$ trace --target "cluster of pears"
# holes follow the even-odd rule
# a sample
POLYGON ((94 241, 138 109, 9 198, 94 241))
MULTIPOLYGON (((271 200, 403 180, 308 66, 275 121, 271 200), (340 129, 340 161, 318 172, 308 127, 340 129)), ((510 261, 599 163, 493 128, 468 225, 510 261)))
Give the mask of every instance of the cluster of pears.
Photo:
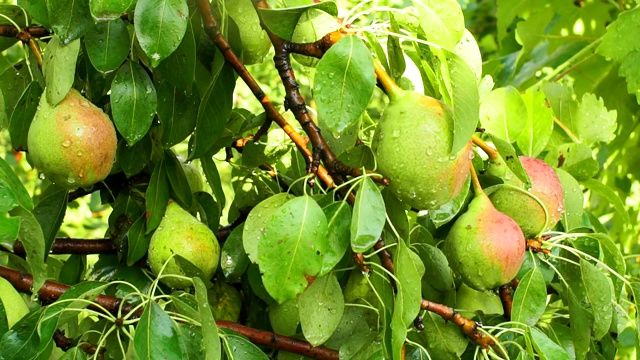
MULTIPOLYGON (((161 273, 165 275, 177 275, 189 277, 173 255, 177 255, 182 257, 200 270, 206 279, 211 278, 217 269, 220 255, 220 246, 212 230, 175 202, 170 202, 163 218, 151 238, 148 250, 148 261, 153 274, 157 276, 161 273)), ((190 280, 171 276, 162 277, 160 281, 172 288, 183 289, 192 285, 190 280)))
POLYGON ((76 89, 71 89, 64 99, 58 104, 54 106, 48 103, 46 95, 41 96, 40 102, 33 120, 29 129, 27 143, 30 159, 36 168, 43 172, 46 177, 59 186, 72 190, 82 187, 89 187, 94 184, 105 179, 110 172, 115 160, 117 144, 116 132, 113 123, 104 112, 86 99, 76 89))

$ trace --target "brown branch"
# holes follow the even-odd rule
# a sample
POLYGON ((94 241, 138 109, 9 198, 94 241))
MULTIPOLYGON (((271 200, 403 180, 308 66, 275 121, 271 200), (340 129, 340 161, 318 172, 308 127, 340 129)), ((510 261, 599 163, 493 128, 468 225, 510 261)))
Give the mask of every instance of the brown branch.
POLYGON ((526 249, 531 251, 534 253, 540 253, 549 254, 551 253, 550 249, 543 248, 543 244, 542 241, 546 239, 540 238, 536 238, 534 239, 530 239, 526 240, 526 249))
POLYGON ((2 24, 0 27, 0 37, 14 37, 21 41, 29 40, 29 37, 43 37, 51 35, 48 30, 44 26, 36 25, 19 29, 12 25, 2 24))
MULTIPOLYGON (((339 358, 337 351, 321 346, 315 348, 309 343, 301 340, 279 335, 274 333, 255 329, 239 324, 226 321, 216 321, 217 327, 228 329, 236 332, 246 337, 253 343, 266 346, 275 349, 294 353, 317 359, 328 360, 338 360, 339 358)), ((0 266, 0 276, 8 280, 19 291, 25 293, 30 293, 32 281, 31 275, 0 266)), ((41 300, 50 303, 58 299, 70 286, 65 285, 48 280, 38 293, 41 300)), ((100 295, 93 301, 102 306, 110 312, 116 315, 123 302, 121 299, 108 296, 100 295)), ((121 314, 125 314, 133 310, 133 306, 125 303, 121 314)), ((138 317, 143 310, 139 309, 135 315, 138 317)))
MULTIPOLYGON (((116 246, 111 239, 83 239, 57 238, 53 243, 49 254, 111 254, 118 252, 116 246)), ((14 254, 23 257, 27 255, 23 244, 17 239, 13 248, 14 254)))
POLYGON ((515 281, 516 287, 518 279, 514 279, 511 283, 503 285, 499 288, 499 293, 501 301, 503 308, 503 315, 506 320, 510 320, 511 319, 513 300, 513 293, 514 289, 511 284, 515 281))
MULTIPOLYGON (((292 140, 303 154, 308 164, 312 163, 312 156, 311 151, 306 148, 306 142, 284 118, 279 112, 237 56, 232 50, 230 45, 218 28, 218 24, 212 13, 209 1, 205 0, 198 0, 198 7, 200 8, 203 20, 203 25, 206 33, 223 55, 226 60, 243 80, 262 105, 266 113, 267 119, 274 121, 279 125, 292 140)), ((319 167, 317 174, 325 184, 329 188, 335 187, 335 182, 324 167, 319 167)))
POLYGON ((478 330, 480 326, 477 322, 467 319, 463 317, 453 309, 441 304, 431 302, 423 298, 421 305, 421 308, 439 315, 446 320, 454 323, 459 326, 464 334, 484 349, 487 349, 496 344, 494 340, 478 330))
POLYGON ((34 55, 36 59, 39 69, 42 69, 43 63, 42 52, 38 44, 34 38, 30 38, 28 41, 28 45, 30 49, 34 55))
POLYGON ((219 242, 224 242, 235 228, 237 227, 245 221, 248 215, 252 208, 243 208, 239 210, 239 215, 231 224, 224 226, 220 227, 216 233, 216 237, 219 242))

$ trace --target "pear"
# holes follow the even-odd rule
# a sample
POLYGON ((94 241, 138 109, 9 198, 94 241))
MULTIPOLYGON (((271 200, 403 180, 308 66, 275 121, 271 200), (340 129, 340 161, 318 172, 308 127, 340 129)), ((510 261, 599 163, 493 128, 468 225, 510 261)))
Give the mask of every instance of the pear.
POLYGON ((516 276, 525 258, 526 242, 523 234, 517 223, 508 216, 496 209, 489 198, 481 188, 473 169, 472 173, 475 195, 468 207, 467 211, 454 222, 445 240, 443 250, 453 271, 459 276, 465 284, 474 289, 481 291, 491 289, 507 283, 516 276))
POLYGON ((502 163, 494 161, 490 162, 487 170, 488 174, 499 174, 508 186, 503 186, 492 192, 489 196, 495 207, 515 220, 519 225, 527 238, 534 238, 544 231, 553 228, 561 218, 564 208, 564 197, 561 182, 553 169, 542 160, 524 156, 519 156, 520 160, 531 181, 532 189, 525 189, 523 183, 502 163), (544 209, 541 204, 542 202, 548 213, 548 219, 544 209), (538 198, 541 202, 538 202, 532 195, 538 198), (531 195, 527 194, 528 190, 531 195))
POLYGON ((72 190, 82 187, 88 187, 105 179, 110 172, 115 160, 117 145, 116 131, 112 122, 104 112, 86 99, 76 89, 71 89, 64 99, 54 107, 47 102, 46 96, 42 95, 35 115, 28 132, 28 149, 31 160, 36 168, 40 169, 48 179, 59 186, 72 190))
POLYGON ((419 210, 433 209, 453 199, 461 190, 467 178, 469 166, 472 157, 471 142, 454 154, 450 154, 453 138, 453 116, 451 108, 439 100, 411 91, 405 91, 396 87, 389 91, 390 100, 379 121, 372 143, 372 148, 376 157, 379 172, 391 180, 389 188, 397 197, 419 210))
POLYGON ((9 281, 1 277, 0 278, 0 301, 2 302, 7 318, 9 329, 30 311, 29 310, 25 302, 20 295, 9 281))
MULTIPOLYGON (((200 269, 207 279, 211 278, 215 272, 219 262, 220 252, 220 246, 214 234, 206 225, 199 221, 175 202, 171 202, 167 207, 164 217, 151 238, 148 251, 148 260, 153 274, 157 276, 168 259, 174 254, 181 256, 200 269)), ((183 289, 191 285, 190 280, 167 277, 160 280, 165 284, 173 288, 183 289)), ((174 258, 172 258, 164 269, 163 274, 170 274, 186 276, 174 258)))
POLYGON ((259 17, 253 5, 251 0, 224 0, 224 6, 229 15, 234 21, 238 27, 242 44, 242 57, 244 65, 249 65, 262 62, 265 56, 268 52, 271 46, 270 40, 267 34, 261 27, 259 17))
MULTIPOLYGON (((327 34, 340 29, 340 23, 332 16, 322 10, 314 9, 309 9, 301 15, 292 36, 292 42, 297 43, 309 43, 317 41, 327 34)), ((293 58, 302 65, 308 67, 315 67, 319 60, 313 57, 297 54, 293 54, 293 58)))
POLYGON ((219 279, 218 279, 213 283, 213 287, 207 291, 208 300, 215 319, 218 320, 222 320, 234 322, 238 322, 241 310, 242 310, 242 298, 239 292, 234 287, 219 279))

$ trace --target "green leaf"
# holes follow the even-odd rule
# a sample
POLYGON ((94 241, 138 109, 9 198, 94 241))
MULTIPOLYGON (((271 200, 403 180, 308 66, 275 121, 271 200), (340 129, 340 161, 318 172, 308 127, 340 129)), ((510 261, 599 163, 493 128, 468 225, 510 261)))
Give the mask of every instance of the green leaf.
POLYGON ((593 157, 592 151, 587 145, 580 143, 567 143, 551 148, 543 160, 553 167, 557 167, 566 171, 579 181, 585 181, 596 175, 599 169, 599 164, 593 157))
POLYGON ((283 39, 290 40, 301 15, 309 9, 313 8, 324 11, 334 16, 338 16, 338 8, 335 2, 331 1, 327 1, 314 4, 280 9, 271 9, 259 8, 257 9, 260 14, 261 19, 269 30, 283 39))
POLYGON ((16 217, 7 217, 5 212, 0 212, 0 244, 8 246, 13 243, 19 234, 20 224, 21 223, 20 218, 16 217))
POLYGON ((453 323, 446 321, 437 315, 427 312, 423 319, 425 329, 417 334, 422 344, 426 343, 429 350, 432 356, 436 355, 440 358, 445 359, 459 359, 462 354, 469 343, 469 341, 461 332, 459 327, 453 323))
POLYGON ((0 129, 3 129, 7 127, 6 121, 8 120, 6 111, 6 107, 4 97, 2 90, 2 88, 0 88, 0 129))
POLYGON ((91 63, 98 71, 106 73, 117 69, 127 57, 129 50, 130 38, 126 25, 123 20, 118 18, 107 22, 98 22, 92 29, 88 31, 84 38, 84 42, 87 53, 91 63))
MULTIPOLYGON (((73 41, 65 45, 59 41, 59 35, 56 34, 50 41, 47 46, 43 55, 43 73, 45 78, 47 102, 52 106, 56 105, 65 98, 72 86, 75 76, 76 63, 80 48, 80 41, 73 41)), ((60 13, 65 11, 57 11, 60 13)))
POLYGON ((192 15, 196 18, 191 18, 187 25, 185 34, 178 48, 167 58, 159 64, 157 70, 159 70, 167 81, 181 90, 191 93, 192 86, 194 81, 196 66, 196 40, 194 32, 194 26, 202 26, 198 20, 200 16, 200 12, 196 12, 192 15))
POLYGON ((145 226, 146 220, 145 216, 141 216, 133 223, 128 232, 127 253, 127 266, 131 266, 146 255, 151 238, 151 234, 145 234, 145 226))
POLYGON ((44 252, 46 258, 65 217, 68 201, 68 190, 51 184, 50 187, 42 194, 38 203, 33 210, 33 214, 40 225, 43 233, 45 243, 44 252))
POLYGON ((127 12, 134 0, 89 0, 90 10, 92 16, 99 23, 108 20, 112 20, 120 18, 122 14, 127 12))
POLYGON ((213 199, 212 195, 208 193, 203 191, 198 191, 200 192, 193 193, 201 220, 204 223, 215 233, 217 232, 220 224, 220 218, 221 214, 220 207, 217 202, 213 199))
POLYGON ((425 282, 435 289, 442 292, 449 291, 454 289, 454 282, 449 265, 448 261, 442 250, 434 246, 424 243, 420 243, 411 245, 416 252, 422 261, 425 267, 423 282, 425 282))
MULTIPOLYGON (((395 273, 397 280, 398 293, 402 293, 402 299, 403 303, 402 312, 402 321, 405 326, 411 324, 420 311, 422 296, 420 280, 425 272, 425 267, 420 257, 408 248, 402 239, 398 239, 398 245, 394 259, 395 273)), ((399 304, 396 300, 396 306, 399 304)))
POLYGON ((530 88, 521 96, 526 106, 527 113, 526 124, 523 131, 517 140, 517 144, 525 156, 536 157, 544 150, 549 140, 553 130, 553 111, 546 105, 546 101, 544 93, 537 89, 530 88))
POLYGON ((111 101, 113 120, 118 130, 126 140, 129 145, 133 145, 143 137, 148 131, 150 127, 157 108, 157 96, 155 88, 148 75, 141 65, 131 61, 127 61, 121 66, 113 80, 111 90, 111 101))
POLYGON ((11 215, 21 217, 20 229, 18 238, 22 243, 26 251, 26 260, 29 265, 31 274, 33 277, 33 283, 31 288, 33 293, 37 293, 47 279, 47 266, 45 263, 45 241, 43 233, 39 223, 33 214, 23 207, 20 206, 15 208, 11 211, 11 215))
POLYGON ((49 20, 57 37, 59 37, 63 44, 67 44, 85 34, 94 23, 93 19, 91 15, 88 1, 74 0, 46 0, 47 8, 49 16, 49 20))
POLYGON ((58 359, 61 360, 83 360, 87 359, 87 355, 86 355, 85 351, 78 347, 73 347, 65 352, 63 356, 58 359))
POLYGON ((198 110, 196 129, 191 139, 193 142, 189 149, 189 160, 200 158, 211 149, 215 142, 222 133, 230 117, 233 103, 233 96, 235 85, 235 79, 234 72, 230 65, 224 61, 218 51, 214 59, 222 59, 222 60, 214 60, 214 75, 208 88, 202 97, 198 110))
POLYGON ((445 51, 447 57, 448 67, 448 76, 451 82, 451 94, 453 110, 454 125, 454 129, 451 154, 456 154, 469 143, 473 134, 478 126, 480 109, 478 87, 476 76, 464 60, 454 53, 445 51))
POLYGON ((372 180, 368 177, 363 177, 361 185, 356 195, 351 224, 351 246, 354 252, 364 252, 372 248, 381 236, 386 220, 386 211, 384 202, 381 194, 378 188, 372 180))
POLYGON ((328 230, 327 219, 322 210, 310 196, 300 196, 289 201, 277 209, 266 223, 266 230, 263 238, 258 245, 258 263, 263 274, 264 286, 272 297, 280 303, 293 298, 305 290, 322 268, 323 257, 328 246, 326 237, 328 230))
MULTIPOLYGON (((8 24, 7 19, 8 18, 14 22, 20 27, 24 27, 28 26, 25 15, 26 15, 22 8, 18 6, 10 4, 0 4, 0 14, 3 15, 2 20, 3 24, 8 24)), ((0 39, 0 53, 17 43, 18 39, 15 37, 4 37, 0 39)))
POLYGON ((136 16, 134 24, 137 37, 141 47, 149 57, 154 68, 178 48, 185 34, 187 28, 189 9, 186 0, 138 0, 136 5, 135 12, 136 16))
POLYGON ((48 9, 47 7, 48 1, 36 0, 18 0, 18 5, 25 9, 29 15, 33 17, 33 22, 41 24, 48 28, 52 27, 50 25, 48 9))
POLYGON ((554 170, 558 176, 562 187, 563 193, 565 211, 562 214, 562 219, 561 219, 564 229, 568 232, 581 226, 582 226, 582 221, 584 210, 584 197, 580 185, 576 179, 568 173, 562 169, 554 168, 554 170))
POLYGON ((22 94, 11 115, 11 119, 9 125, 9 131, 11 138, 11 144, 13 148, 20 151, 23 150, 27 150, 28 131, 36 112, 43 89, 38 83, 34 81, 29 84, 22 94))
POLYGON ((264 241, 267 228, 267 224, 271 216, 283 205, 294 197, 287 193, 281 193, 272 196, 264 200, 258 204, 251 210, 246 219, 242 235, 243 241, 244 249, 252 263, 258 263, 259 255, 259 244, 264 241))
POLYGON ((571 327, 570 327, 575 350, 576 359, 584 359, 589 348, 591 339, 591 330, 590 332, 592 314, 589 313, 576 298, 575 294, 569 289, 566 290, 565 302, 569 307, 569 311, 571 327))
POLYGON ((220 339, 218 333, 218 329, 209 304, 207 294, 207 289, 204 283, 197 277, 193 279, 196 292, 195 293, 197 299, 203 338, 203 343, 206 355, 206 359, 216 360, 221 358, 221 348, 220 339))
POLYGON ((236 227, 231 233, 222 246, 221 255, 221 269, 227 281, 231 283, 236 282, 245 271, 250 262, 248 257, 244 250, 242 239, 244 228, 244 223, 240 226, 236 227))
POLYGON ((37 358, 37 351, 40 340, 37 332, 40 318, 43 314, 45 308, 40 308, 27 314, 14 325, 11 330, 5 333, 0 339, 0 358, 5 359, 14 359, 18 353, 21 359, 30 359, 37 358))
POLYGON ((10 166, 4 159, 0 157, 0 181, 4 182, 4 187, 10 189, 11 193, 13 193, 13 198, 16 200, 17 204, 30 211, 34 209, 33 201, 29 194, 25 188, 21 181, 10 166))
POLYGON ((532 327, 529 330, 534 347, 540 359, 545 360, 571 360, 571 358, 567 352, 561 347, 546 336, 543 332, 536 328, 532 327))
POLYGON ((147 217, 147 234, 156 229, 160 223, 165 212, 170 195, 169 182, 164 164, 164 160, 160 160, 155 166, 153 171, 145 194, 147 217))
POLYGON ((494 90, 487 95, 482 102, 480 108, 480 119, 482 126, 487 132, 507 141, 512 144, 521 136, 527 124, 528 114, 526 105, 518 90, 511 86, 500 88, 494 90))
POLYGON ((637 34, 640 30, 640 8, 636 8, 631 10, 622 12, 616 21, 609 26, 605 35, 603 36, 601 44, 597 48, 596 52, 605 57, 619 61, 623 60, 627 55, 640 49, 640 39, 633 36, 629 36, 629 34, 637 34))
POLYGON ((604 273, 604 268, 599 268, 584 259, 580 259, 580 267, 582 272, 583 280, 589 302, 593 311, 594 319, 593 329, 595 340, 601 340, 609 331, 613 316, 613 305, 614 301, 613 286, 611 279, 604 273))
POLYGON ((327 51, 319 62, 314 79, 314 98, 317 104, 318 116, 322 119, 332 133, 339 134, 357 122, 369 103, 375 86, 375 79, 373 61, 369 50, 359 38, 349 35, 340 40, 327 51))
POLYGON ((255 345, 253 344, 245 338, 229 331, 225 331, 225 338, 229 345, 224 348, 229 359, 236 359, 269 360, 269 357, 255 345))
POLYGON ((325 214, 328 221, 328 245, 321 270, 319 274, 322 275, 326 274, 330 271, 337 265, 344 255, 349 246, 350 237, 351 207, 344 202, 335 202, 323 208, 325 214))
POLYGON ((493 143, 498 151, 501 157, 505 162, 511 171, 525 184, 525 188, 531 188, 531 183, 529 177, 520 160, 514 147, 508 142, 496 136, 490 135, 491 139, 493 143))
POLYGON ((184 208, 189 208, 193 202, 192 192, 183 168, 176 156, 172 150, 165 150, 165 156, 164 156, 166 171, 174 197, 184 208))
POLYGON ((599 181, 594 179, 589 179, 581 182, 587 188, 601 196, 605 198, 614 208, 619 216, 621 216, 621 222, 624 224, 628 224, 631 222, 629 214, 626 208, 624 203, 621 199, 616 192, 606 185, 599 181))
POLYGON ((340 285, 334 273, 329 274, 318 278, 300 295, 299 301, 300 321, 303 333, 306 339, 314 346, 322 344, 329 339, 339 324, 344 311, 344 299, 340 285))
POLYGON ((617 110, 607 110, 602 99, 591 93, 584 93, 578 109, 579 111, 574 118, 572 128, 580 140, 587 144, 598 142, 610 142, 615 138, 617 110))
POLYGON ((456 0, 412 0, 413 3, 417 10, 417 15, 420 20, 420 25, 427 37, 428 41, 435 43, 447 49, 452 50, 461 39, 465 28, 464 19, 460 5, 456 0))
POLYGON ((542 272, 536 267, 529 271, 521 280, 517 288, 513 298, 512 313, 512 320, 519 323, 523 323, 531 326, 535 325, 543 314, 546 308, 546 299, 547 295, 546 284, 542 272))
POLYGON ((225 207, 225 195, 223 190, 220 176, 218 170, 212 157, 208 156, 205 156, 200 159, 203 170, 208 183, 213 191, 213 194, 221 210, 225 207))
MULTIPOLYGON (((437 208, 429 211, 428 215, 433 224, 438 228, 450 222, 463 210, 473 197, 470 184, 471 182, 471 177, 467 177, 461 191, 453 199, 437 208)), ((391 212, 387 211, 387 215, 391 216, 391 212)), ((385 198, 385 203, 387 202, 385 198)))
POLYGON ((193 131, 196 125, 198 109, 200 102, 197 92, 187 96, 183 91, 165 81, 158 86, 158 105, 157 110, 158 118, 162 126, 162 144, 167 149, 185 140, 193 131))
POLYGON ((125 139, 121 139, 118 144, 117 153, 117 162, 120 166, 127 177, 130 177, 140 173, 149 162, 152 155, 153 148, 152 143, 152 137, 150 133, 147 133, 142 139, 131 146, 128 145, 125 139))
POLYGON ((135 351, 139 358, 152 360, 159 359, 177 359, 184 358, 186 350, 180 336, 180 332, 177 325, 161 307, 155 301, 149 301, 144 311, 136 328, 135 334, 133 339, 135 351))
POLYGON ((391 336, 391 349, 386 350, 391 352, 391 356, 387 356, 387 358, 398 359, 403 359, 402 352, 407 336, 407 324, 403 321, 404 313, 405 315, 404 306, 406 303, 403 292, 398 290, 395 300, 390 324, 391 336))

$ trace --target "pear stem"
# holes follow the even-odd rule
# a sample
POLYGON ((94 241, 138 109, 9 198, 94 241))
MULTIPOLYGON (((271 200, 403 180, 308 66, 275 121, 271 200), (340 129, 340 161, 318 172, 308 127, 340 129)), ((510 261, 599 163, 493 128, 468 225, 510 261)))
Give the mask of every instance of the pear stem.
POLYGON ((390 98, 394 98, 397 94, 401 92, 402 90, 389 75, 385 70, 378 60, 374 60, 374 66, 376 75, 378 79, 384 90, 390 98))
POLYGON ((472 139, 473 143, 482 149, 487 155, 491 160, 497 160, 500 156, 498 151, 494 149, 490 146, 484 141, 477 136, 473 134, 472 139))
POLYGON ((472 179, 473 189, 474 187, 474 192, 476 196, 484 195, 486 196, 481 186, 475 169, 473 165, 474 164, 470 164, 470 171, 472 179))

